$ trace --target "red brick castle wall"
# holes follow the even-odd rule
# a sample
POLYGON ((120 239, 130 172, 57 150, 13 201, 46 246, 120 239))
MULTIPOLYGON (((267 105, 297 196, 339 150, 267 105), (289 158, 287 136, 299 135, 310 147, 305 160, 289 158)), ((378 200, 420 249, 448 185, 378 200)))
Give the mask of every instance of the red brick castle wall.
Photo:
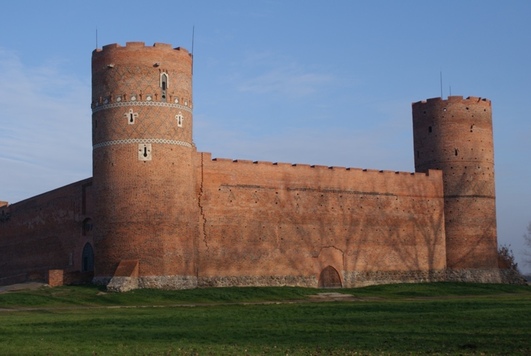
POLYGON ((162 286, 178 288, 195 285, 196 268, 195 264, 194 241, 198 233, 198 207, 194 189, 194 170, 192 164, 192 156, 195 150, 192 140, 192 57, 186 50, 159 43, 147 48, 142 42, 131 42, 122 47, 116 44, 106 46, 93 52, 92 62, 93 158, 94 194, 96 200, 94 238, 97 255, 95 270, 95 280, 104 283, 108 282, 121 261, 137 260, 139 264, 139 274, 144 277, 142 286, 162 286))
POLYGON ((22 201, 17 203, 0 207, 0 285, 31 281, 48 281, 48 271, 56 269, 63 270, 63 280, 68 281, 82 281, 92 279, 93 265, 92 253, 93 249, 91 212, 92 208, 91 179, 87 179, 22 201))
POLYGON ((445 270, 445 248, 442 182, 441 171, 431 171, 427 174, 380 171, 280 163, 222 160, 211 160, 210 154, 201 154, 199 187, 203 229, 199 244, 199 281, 201 285, 298 285, 318 287, 322 270, 329 266, 338 271, 342 286, 354 286, 395 281, 415 281, 422 276, 427 279, 430 272, 445 270))
POLYGON ((494 169, 494 158, 491 101, 476 97, 463 98, 459 96, 452 96, 445 100, 435 98, 413 104, 413 117, 415 164, 415 171, 424 171, 428 169, 441 169, 444 173, 445 217, 447 248, 447 264, 449 269, 488 269, 497 267, 497 244, 494 169))
POLYGON ((93 282, 106 284, 110 290, 122 291, 137 288, 190 288, 201 286, 297 285, 315 287, 348 287, 382 283, 452 280, 498 282, 504 278, 497 266, 496 224, 491 106, 487 99, 451 97, 447 100, 431 99, 413 104, 413 123, 416 173, 393 172, 279 163, 212 159, 210 153, 198 153, 192 139, 192 57, 186 50, 165 44, 146 46, 141 42, 130 42, 123 46, 113 44, 94 51, 92 58, 92 87, 93 178, 11 205, 0 203, 0 283, 49 277, 50 283, 59 284, 82 280, 87 273, 94 273, 93 282))

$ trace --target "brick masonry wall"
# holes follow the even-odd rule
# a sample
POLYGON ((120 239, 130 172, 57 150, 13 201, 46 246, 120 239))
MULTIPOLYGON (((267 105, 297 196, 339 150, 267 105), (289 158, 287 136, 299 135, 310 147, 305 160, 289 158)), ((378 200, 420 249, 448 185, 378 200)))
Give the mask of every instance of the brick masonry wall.
POLYGON ((0 283, 48 279, 52 284, 71 283, 87 279, 91 274, 85 270, 87 260, 82 259, 84 246, 95 246, 95 283, 103 283, 118 291, 140 288, 191 288, 198 286, 294 285, 311 287, 324 286, 360 286, 368 284, 449 280, 487 282, 509 281, 515 278, 510 272, 497 269, 496 225, 491 107, 488 99, 451 97, 446 100, 437 98, 413 104, 413 117, 416 173, 412 173, 220 159, 212 160, 210 153, 198 153, 192 140, 192 57, 186 50, 159 43, 146 47, 143 42, 129 42, 124 46, 113 44, 94 51, 92 59, 93 88, 92 92, 93 178, 72 184, 12 205, 0 201, 0 283))
POLYGON ((494 162, 491 101, 476 97, 464 98, 460 96, 452 96, 445 100, 435 98, 413 104, 413 116, 415 163, 415 171, 420 172, 430 169, 442 169, 443 174, 445 201, 445 225, 447 237, 447 268, 458 269, 480 269, 497 267, 497 243, 494 174, 494 162))
POLYGON ((159 43, 148 47, 142 42, 129 42, 124 46, 113 44, 94 51, 92 57, 93 163, 95 199, 98 203, 95 213, 95 226, 94 237, 98 256, 95 269, 96 281, 109 281, 122 260, 139 260, 139 276, 153 279, 153 286, 172 275, 179 281, 184 276, 195 276, 194 240, 198 233, 198 207, 194 189, 195 173, 192 163, 192 156, 195 150, 192 140, 192 57, 186 50, 159 43))
POLYGON ((0 208, 0 214, 9 217, 0 221, 0 284, 8 284, 32 280, 47 281, 48 270, 62 270, 66 273, 82 270, 82 255, 84 246, 88 243, 92 244, 91 231, 83 232, 83 223, 90 215, 91 179, 86 179, 14 204, 5 206, 0 208))
MULTIPOLYGON (((427 174, 418 174, 372 171, 334 167, 283 164, 279 163, 223 160, 212 160, 209 153, 201 153, 198 160, 198 193, 202 216, 202 235, 198 244, 199 281, 207 285, 250 284, 296 284, 316 287, 322 270, 329 265, 339 271, 343 280, 348 273, 361 272, 392 271, 396 272, 441 270, 445 268, 445 252, 442 177, 441 171, 431 171, 427 174)), ((346 286, 355 285, 356 280, 346 279, 346 286)))

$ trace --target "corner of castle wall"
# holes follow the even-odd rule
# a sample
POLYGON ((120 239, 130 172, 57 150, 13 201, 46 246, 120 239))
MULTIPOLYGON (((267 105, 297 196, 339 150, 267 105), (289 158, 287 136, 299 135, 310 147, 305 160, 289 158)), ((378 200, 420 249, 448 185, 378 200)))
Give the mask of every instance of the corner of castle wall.
POLYGON ((204 160, 212 160, 212 154, 209 152, 201 152, 202 155, 204 160))
POLYGON ((427 176, 436 178, 440 178, 442 179, 443 174, 443 170, 429 169, 428 170, 426 174, 427 176))

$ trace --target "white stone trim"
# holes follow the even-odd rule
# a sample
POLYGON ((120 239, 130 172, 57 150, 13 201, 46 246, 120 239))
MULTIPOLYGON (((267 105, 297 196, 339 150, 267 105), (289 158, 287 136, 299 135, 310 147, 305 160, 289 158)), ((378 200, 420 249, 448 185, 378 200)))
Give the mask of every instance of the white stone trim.
POLYGON ((130 138, 132 139, 123 139, 103 142, 93 145, 93 149, 114 145, 131 144, 153 144, 151 143, 164 144, 177 145, 186 147, 191 148, 193 147, 191 143, 186 142, 178 140, 173 140, 157 138, 140 138, 136 139, 130 138))
POLYGON ((192 109, 189 107, 184 105, 172 103, 152 101, 122 101, 120 102, 116 102, 108 104, 99 105, 92 108, 92 112, 95 113, 100 111, 119 107, 142 106, 161 107, 165 107, 183 110, 192 113, 192 109))

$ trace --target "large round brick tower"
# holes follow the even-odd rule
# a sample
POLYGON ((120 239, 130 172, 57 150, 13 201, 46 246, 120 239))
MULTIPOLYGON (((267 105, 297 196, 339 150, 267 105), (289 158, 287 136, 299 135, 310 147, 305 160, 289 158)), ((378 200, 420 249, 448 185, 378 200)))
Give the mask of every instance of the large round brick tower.
POLYGON ((192 139, 192 59, 190 53, 181 48, 174 49, 170 45, 157 43, 150 48, 142 42, 129 42, 124 46, 113 44, 94 51, 92 57, 92 87, 93 183, 96 211, 94 215, 95 283, 110 283, 114 289, 121 290, 138 287, 183 288, 196 285, 194 240, 198 234, 197 215, 198 206, 194 188, 193 156, 195 149, 192 139))
MULTIPOLYGON (((473 96, 464 99, 460 96, 451 96, 446 100, 435 98, 412 104, 413 116, 415 170, 421 172, 430 169, 439 169, 443 171, 447 265, 448 270, 489 270, 497 268, 497 244, 492 121, 491 101, 473 96)), ((482 278, 480 273, 471 279, 482 278)))

